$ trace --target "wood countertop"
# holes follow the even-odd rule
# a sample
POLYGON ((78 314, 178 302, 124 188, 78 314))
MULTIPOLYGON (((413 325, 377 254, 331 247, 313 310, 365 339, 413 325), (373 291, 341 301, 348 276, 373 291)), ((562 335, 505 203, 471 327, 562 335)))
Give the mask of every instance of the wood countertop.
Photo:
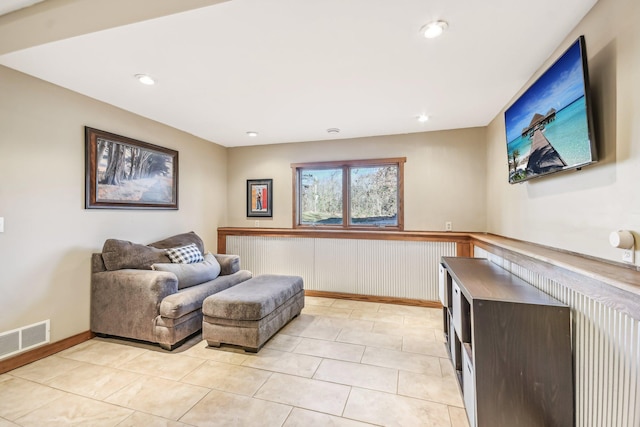
POLYGON ((625 313, 636 319, 640 319, 640 267, 624 264, 496 235, 478 232, 387 231, 381 230, 361 231, 335 230, 220 227, 218 231, 219 248, 226 243, 226 236, 261 236, 284 237, 389 240, 424 241, 447 241, 456 242, 459 256, 473 256, 473 246, 477 246, 542 276, 558 282, 587 296, 625 313))

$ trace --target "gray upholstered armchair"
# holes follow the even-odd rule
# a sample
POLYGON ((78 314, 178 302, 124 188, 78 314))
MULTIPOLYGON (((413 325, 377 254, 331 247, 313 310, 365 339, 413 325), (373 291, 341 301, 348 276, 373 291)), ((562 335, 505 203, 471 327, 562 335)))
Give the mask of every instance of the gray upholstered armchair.
POLYGON ((241 269, 239 256, 205 254, 203 262, 191 264, 174 264, 166 257, 165 249, 192 243, 196 244, 203 253, 201 239, 193 233, 185 233, 147 246, 113 239, 106 240, 102 253, 92 255, 91 293, 91 330, 98 335, 112 335, 157 343, 164 348, 170 350, 185 339, 202 328, 202 302, 207 297, 251 278, 251 272, 241 269))

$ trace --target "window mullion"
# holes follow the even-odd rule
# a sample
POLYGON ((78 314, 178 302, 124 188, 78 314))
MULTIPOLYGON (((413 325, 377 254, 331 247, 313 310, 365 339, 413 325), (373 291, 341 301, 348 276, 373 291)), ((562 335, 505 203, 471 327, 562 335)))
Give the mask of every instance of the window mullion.
POLYGON ((343 168, 343 227, 350 228, 350 190, 349 192, 350 186, 349 167, 345 165, 343 168))
POLYGON ((302 181, 303 169, 299 167, 296 171, 296 182, 295 186, 296 196, 296 201, 295 212, 294 214, 298 225, 302 225, 302 181))

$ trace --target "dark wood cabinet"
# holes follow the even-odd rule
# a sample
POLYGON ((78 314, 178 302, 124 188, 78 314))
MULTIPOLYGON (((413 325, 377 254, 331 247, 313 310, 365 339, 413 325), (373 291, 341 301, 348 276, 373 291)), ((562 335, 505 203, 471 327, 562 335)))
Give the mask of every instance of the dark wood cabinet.
POLYGON ((525 282, 514 275, 485 259, 444 257, 440 269, 440 297, 443 304, 444 330, 453 365, 457 373, 471 426, 486 427, 572 427, 574 423, 574 407, 571 341, 571 315, 569 307, 525 282))

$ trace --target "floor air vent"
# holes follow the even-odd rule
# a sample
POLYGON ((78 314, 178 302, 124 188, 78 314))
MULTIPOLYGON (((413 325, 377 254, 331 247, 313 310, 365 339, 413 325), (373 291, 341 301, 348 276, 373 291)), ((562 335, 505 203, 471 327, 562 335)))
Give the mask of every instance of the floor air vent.
POLYGON ((50 320, 46 320, 41 322, 6 332, 0 333, 0 359, 13 355, 50 342, 50 320))

